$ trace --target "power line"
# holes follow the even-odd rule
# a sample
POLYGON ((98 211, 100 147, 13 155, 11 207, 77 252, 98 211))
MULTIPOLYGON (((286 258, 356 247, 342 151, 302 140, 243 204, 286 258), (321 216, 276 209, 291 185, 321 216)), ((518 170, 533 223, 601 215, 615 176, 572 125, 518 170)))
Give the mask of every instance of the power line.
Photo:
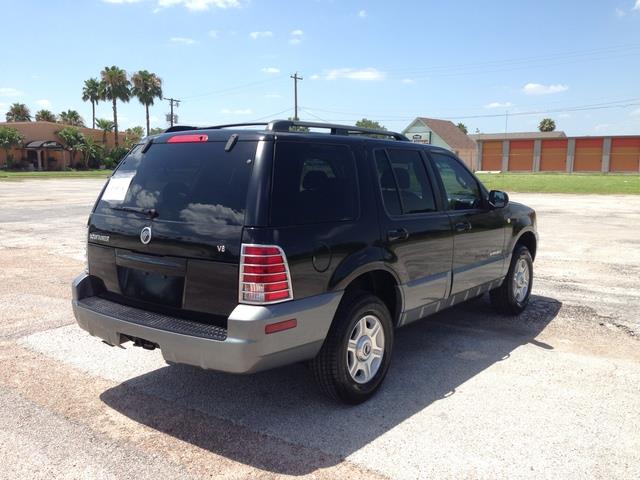
POLYGON ((218 90, 200 93, 199 94, 183 97, 183 99, 188 100, 204 97, 206 96, 219 95, 245 89, 251 87, 268 83, 284 78, 280 75, 275 77, 264 80, 257 81, 218 90))

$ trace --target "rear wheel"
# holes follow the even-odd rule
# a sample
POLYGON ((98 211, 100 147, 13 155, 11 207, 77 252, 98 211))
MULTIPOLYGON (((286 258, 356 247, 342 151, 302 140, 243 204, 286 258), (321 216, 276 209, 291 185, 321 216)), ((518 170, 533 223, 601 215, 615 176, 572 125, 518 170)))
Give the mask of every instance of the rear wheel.
POLYGON ((351 404, 358 404, 370 398, 380 386, 389 368, 394 338, 394 331, 390 313, 384 303, 378 298, 367 293, 362 293, 346 299, 340 306, 328 335, 317 357, 311 361, 311 368, 318 384, 327 395, 336 400, 351 404))
POLYGON ((521 313, 526 307, 529 301, 533 282, 533 263, 531 255, 526 246, 518 245, 514 251, 508 273, 501 286, 491 291, 490 296, 492 304, 498 312, 509 315, 516 315, 521 313))

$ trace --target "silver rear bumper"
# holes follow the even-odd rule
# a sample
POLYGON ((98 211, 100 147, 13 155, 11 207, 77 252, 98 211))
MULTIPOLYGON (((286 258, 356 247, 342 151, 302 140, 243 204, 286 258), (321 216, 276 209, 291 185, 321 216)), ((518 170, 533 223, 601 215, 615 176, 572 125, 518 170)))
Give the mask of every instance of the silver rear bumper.
POLYGON ((74 280, 72 305, 75 317, 81 328, 113 345, 120 345, 133 338, 142 339, 158 345, 166 361, 187 364, 209 369, 234 373, 250 373, 313 358, 318 352, 327 334, 343 292, 333 292, 298 300, 268 306, 238 305, 227 319, 227 328, 214 327, 125 306, 96 297, 92 289, 90 277, 84 274, 74 280), (296 318, 297 326, 292 329, 265 335, 265 325, 296 318))

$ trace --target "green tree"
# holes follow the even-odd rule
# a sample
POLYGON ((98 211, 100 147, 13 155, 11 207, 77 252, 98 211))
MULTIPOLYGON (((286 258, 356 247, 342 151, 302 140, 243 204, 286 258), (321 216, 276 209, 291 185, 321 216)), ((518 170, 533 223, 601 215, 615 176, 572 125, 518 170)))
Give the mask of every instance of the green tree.
POLYGON ((10 168, 13 160, 13 156, 9 154, 10 149, 21 144, 24 140, 24 136, 16 129, 12 127, 2 126, 0 129, 0 147, 5 150, 5 155, 7 167, 10 168))
POLYGON ((60 123, 76 127, 85 127, 84 121, 78 112, 74 110, 69 109, 69 110, 61 112, 59 115, 59 119, 60 123))
POLYGON ((5 116, 7 122, 31 122, 31 116, 30 111, 26 105, 21 103, 13 103, 7 112, 5 116))
POLYGON ((75 155, 78 152, 83 150, 85 141, 85 138, 78 128, 72 126, 68 126, 57 132, 58 137, 60 138, 65 145, 66 149, 70 152, 71 158, 71 164, 74 165, 75 155))
POLYGON ((129 102, 131 96, 130 83, 127 77, 126 71, 116 66, 106 67, 101 71, 101 75, 103 98, 112 101, 113 118, 115 137, 115 146, 119 147, 117 111, 117 101, 129 102))
POLYGON ((90 78, 84 82, 84 86, 82 92, 82 100, 86 102, 88 101, 91 102, 92 108, 92 127, 94 130, 96 126, 95 107, 103 96, 102 87, 102 83, 95 78, 90 78))
POLYGON ((102 145, 95 141, 94 137, 89 136, 85 137, 80 149, 82 151, 84 158, 84 168, 98 168, 104 155, 104 149, 102 145))
POLYGON ((114 131, 114 125, 113 121, 106 119, 96 119, 96 125, 99 129, 103 131, 103 135, 102 142, 106 149, 107 141, 107 133, 114 131))
POLYGON ((133 74, 131 80, 133 86, 131 93, 145 106, 146 118, 146 132, 148 136, 150 132, 149 111, 149 106, 153 105, 156 98, 161 99, 163 95, 162 90, 162 81, 157 75, 146 70, 142 70, 133 74))
POLYGON ((550 118, 545 118, 540 121, 538 129, 542 132, 551 132, 555 130, 556 129, 556 125, 554 120, 550 118))
POLYGON ((140 126, 134 126, 136 127, 128 128, 125 132, 125 147, 128 149, 132 148, 135 144, 139 142, 140 139, 144 136, 145 132, 144 128, 140 126))
POLYGON ((157 127, 155 128, 151 128, 149 134, 150 135, 155 135, 163 133, 166 129, 165 128, 157 127))
MULTIPOLYGON (((291 132, 298 132, 307 133, 310 131, 308 127, 300 126, 293 126, 289 128, 291 132)), ((288 120, 293 121, 299 121, 299 117, 288 117, 288 120)))
POLYGON ((466 125, 463 123, 461 122, 457 124, 457 126, 464 134, 468 134, 468 129, 466 125))
POLYGON ((371 120, 365 118, 361 118, 363 119, 357 121, 355 125, 356 126, 362 128, 364 128, 380 130, 386 131, 388 129, 379 123, 379 122, 371 120))
POLYGON ((56 117, 54 113, 50 111, 45 109, 42 109, 35 113, 35 120, 37 121, 52 122, 56 122, 56 117))

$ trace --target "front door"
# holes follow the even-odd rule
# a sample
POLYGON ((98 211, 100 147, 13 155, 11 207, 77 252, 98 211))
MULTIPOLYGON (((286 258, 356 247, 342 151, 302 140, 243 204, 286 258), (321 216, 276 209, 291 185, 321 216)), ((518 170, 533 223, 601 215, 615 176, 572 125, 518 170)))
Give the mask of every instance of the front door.
POLYGON ((459 293, 497 279, 502 276, 505 257, 505 243, 506 221, 503 210, 490 210, 477 180, 458 159, 451 155, 438 152, 430 152, 435 169, 439 172, 454 233, 453 280, 451 294, 459 293))

